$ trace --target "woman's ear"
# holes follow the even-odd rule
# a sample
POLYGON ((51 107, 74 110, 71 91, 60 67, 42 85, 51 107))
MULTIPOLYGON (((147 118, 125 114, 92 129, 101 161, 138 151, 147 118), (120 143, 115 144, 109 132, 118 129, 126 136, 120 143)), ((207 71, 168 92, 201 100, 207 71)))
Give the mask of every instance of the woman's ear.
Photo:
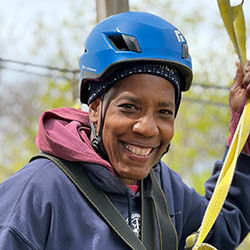
POLYGON ((101 99, 99 98, 95 99, 89 106, 89 118, 92 123, 97 127, 98 127, 98 122, 100 119, 101 102, 101 99))

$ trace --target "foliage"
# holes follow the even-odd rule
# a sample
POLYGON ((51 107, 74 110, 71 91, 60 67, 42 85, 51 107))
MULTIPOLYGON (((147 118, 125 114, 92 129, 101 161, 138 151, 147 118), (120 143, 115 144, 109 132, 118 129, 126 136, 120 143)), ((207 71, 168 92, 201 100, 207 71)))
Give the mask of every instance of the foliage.
MULTIPOLYGON (((206 89, 194 85, 189 92, 183 95, 183 101, 176 120, 175 133, 169 152, 164 158, 167 164, 180 174, 188 184, 201 193, 204 193, 203 183, 210 175, 214 161, 222 157, 228 133, 229 112, 227 107, 228 90, 206 89), (222 103, 226 106, 215 105, 210 102, 222 103), (199 101, 207 102, 206 104, 199 101)), ((0 168, 0 181, 5 179, 26 164, 29 158, 37 152, 34 141, 37 130, 37 122, 41 113, 45 110, 57 107, 66 106, 72 107, 75 103, 76 99, 77 82, 74 78, 70 81, 64 80, 35 78, 35 80, 19 80, 17 84, 3 83, 1 80, 0 89, 0 139, 1 143, 0 168)), ((145 0, 141 1, 130 0, 131 10, 150 11, 161 16, 181 28, 189 43, 189 49, 193 56, 194 74, 194 82, 210 85, 230 86, 235 69, 234 64, 235 58, 231 44, 218 17, 211 19, 210 16, 216 16, 215 13, 207 13, 208 8, 198 0, 187 9, 180 8, 186 0, 180 1, 145 0), (222 49, 218 49, 217 43, 222 49), (220 40, 213 37, 220 37, 220 40)), ((82 12, 81 1, 72 1, 72 16, 64 18, 63 23, 45 23, 40 16, 34 24, 34 43, 31 49, 34 57, 44 58, 48 64, 66 68, 76 68, 78 58, 83 48, 83 43, 90 28, 94 23, 93 16, 89 17, 89 12, 94 13, 93 1, 89 0, 82 12), (51 47, 55 48, 52 53, 47 53, 51 47)), ((250 249, 250 237, 237 249, 250 249)), ((213 3, 206 1, 207 5, 213 3)))
POLYGON ((169 153, 165 158, 166 163, 177 171, 186 181, 188 183, 201 193, 204 191, 203 185, 205 181, 211 173, 215 156, 222 158, 225 143, 226 145, 227 127, 229 114, 227 108, 223 106, 216 106, 220 103, 226 103, 228 93, 223 93, 218 96, 214 91, 206 91, 206 96, 200 94, 204 93, 204 89, 199 93, 194 86, 192 90, 184 95, 182 104, 176 119, 175 135, 169 153), (193 100, 210 101, 215 103, 197 103, 193 100))
POLYGON ((1 156, 1 166, 0 181, 6 178, 15 172, 28 162, 27 161, 38 152, 34 142, 37 131, 38 120, 41 113, 45 110, 58 107, 67 106, 73 106, 74 102, 72 96, 72 82, 68 81, 55 81, 51 79, 47 82, 36 83, 32 82, 23 83, 13 89, 11 85, 4 86, 2 85, 4 91, 0 92, 0 107, 2 107, 0 117, 1 129, 3 133, 2 137, 3 145, 7 145, 2 149, 1 156))

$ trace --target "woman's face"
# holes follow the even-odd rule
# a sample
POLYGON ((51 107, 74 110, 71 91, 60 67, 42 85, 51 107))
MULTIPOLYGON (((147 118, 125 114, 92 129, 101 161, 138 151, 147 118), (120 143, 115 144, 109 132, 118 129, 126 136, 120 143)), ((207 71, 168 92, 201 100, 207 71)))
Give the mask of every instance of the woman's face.
MULTIPOLYGON (((173 136, 174 131, 175 93, 173 85, 167 80, 157 76, 146 74, 136 74, 119 81, 105 96, 104 101, 104 107, 106 101, 110 100, 106 113, 102 135, 103 143, 111 164, 119 177, 124 183, 131 184, 136 180, 140 180, 146 177, 149 173, 151 169, 159 160, 169 144, 173 136)), ((98 129, 100 124, 100 112, 101 106, 100 98, 90 105, 90 118, 92 122, 96 124, 98 129)))

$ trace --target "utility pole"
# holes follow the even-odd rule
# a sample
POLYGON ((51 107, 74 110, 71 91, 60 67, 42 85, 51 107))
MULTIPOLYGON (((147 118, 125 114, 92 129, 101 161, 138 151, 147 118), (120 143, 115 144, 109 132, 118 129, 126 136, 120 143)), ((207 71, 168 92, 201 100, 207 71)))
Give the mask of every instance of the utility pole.
MULTIPOLYGON (((98 24, 101 20, 102 20, 111 15, 129 11, 129 0, 96 0, 96 20, 98 24)), ((75 78, 73 85, 74 86, 76 86, 74 90, 73 91, 74 100, 77 100, 78 94, 77 82, 75 78)), ((84 105, 84 107, 81 108, 85 108, 86 105, 84 105)))
POLYGON ((98 23, 105 18, 111 15, 123 12, 125 12, 129 11, 129 0, 96 0, 96 10, 97 16, 96 14, 97 23, 98 23))

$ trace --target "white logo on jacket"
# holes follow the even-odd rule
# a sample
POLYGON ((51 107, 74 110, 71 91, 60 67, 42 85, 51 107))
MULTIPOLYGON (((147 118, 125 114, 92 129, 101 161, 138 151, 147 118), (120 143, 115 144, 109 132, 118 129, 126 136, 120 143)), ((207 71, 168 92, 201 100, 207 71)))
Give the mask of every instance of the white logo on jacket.
MULTIPOLYGON (((139 213, 135 213, 131 215, 131 224, 132 230, 136 235, 139 239, 140 235, 141 227, 141 215, 139 213)), ((128 217, 126 220, 127 224, 128 222, 128 217)))

